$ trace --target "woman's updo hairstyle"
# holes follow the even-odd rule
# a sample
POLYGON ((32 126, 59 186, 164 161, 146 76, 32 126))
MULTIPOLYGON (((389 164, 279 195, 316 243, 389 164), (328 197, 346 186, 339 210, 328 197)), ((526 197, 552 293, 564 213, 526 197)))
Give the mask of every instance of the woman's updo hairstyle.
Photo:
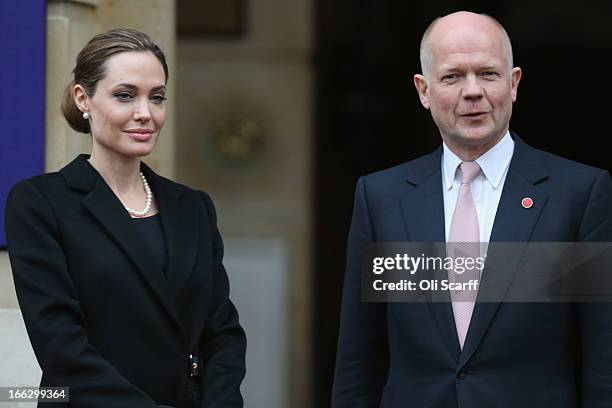
POLYGON ((86 133, 91 133, 89 121, 84 119, 73 98, 72 89, 77 84, 81 85, 90 97, 95 93, 97 83, 106 76, 106 63, 110 57, 123 52, 149 51, 155 55, 162 65, 167 83, 168 75, 168 68, 164 54, 161 50, 145 33, 132 29, 114 29, 94 36, 78 54, 75 67, 72 71, 74 78, 64 92, 61 105, 62 112, 71 128, 79 132, 86 133))

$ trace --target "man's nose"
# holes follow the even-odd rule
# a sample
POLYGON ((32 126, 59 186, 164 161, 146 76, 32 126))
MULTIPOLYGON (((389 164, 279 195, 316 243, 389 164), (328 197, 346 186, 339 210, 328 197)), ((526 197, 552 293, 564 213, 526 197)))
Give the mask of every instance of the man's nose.
POLYGON ((468 75, 464 84, 464 86, 461 90, 461 97, 468 99, 481 98, 484 94, 484 90, 483 85, 479 83, 478 78, 474 75, 468 75))

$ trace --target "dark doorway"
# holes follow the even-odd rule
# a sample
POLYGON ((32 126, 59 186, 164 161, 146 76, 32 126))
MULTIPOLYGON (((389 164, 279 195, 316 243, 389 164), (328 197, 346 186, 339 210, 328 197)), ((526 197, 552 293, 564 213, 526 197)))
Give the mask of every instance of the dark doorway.
POLYGON ((603 9, 604 1, 589 6, 573 1, 532 1, 464 2, 446 1, 412 2, 397 0, 318 0, 316 16, 316 48, 314 60, 316 80, 315 125, 316 129, 314 203, 315 207, 314 330, 314 363, 315 407, 320 408, 329 406, 335 356, 345 258, 345 244, 352 210, 354 186, 358 176, 395 165, 427 153, 440 144, 439 135, 428 113, 421 107, 412 83, 413 74, 419 72, 418 47, 422 33, 430 21, 437 16, 464 9, 487 13, 497 18, 507 28, 513 43, 515 65, 524 68, 511 126, 527 143, 562 156, 610 170, 612 166, 606 146, 610 121, 608 112, 612 91, 605 63, 612 54, 612 27, 607 20, 612 13, 603 9))

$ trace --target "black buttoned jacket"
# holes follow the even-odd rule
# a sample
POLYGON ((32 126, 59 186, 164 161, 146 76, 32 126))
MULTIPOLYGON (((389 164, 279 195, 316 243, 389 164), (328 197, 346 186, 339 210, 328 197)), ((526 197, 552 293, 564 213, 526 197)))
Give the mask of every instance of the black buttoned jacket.
POLYGON ((168 257, 166 278, 119 200, 96 170, 89 164, 84 154, 58 172, 39 176, 17 183, 10 192, 6 209, 6 232, 10 258, 18 299, 32 345, 43 372, 41 386, 66 386, 70 388, 70 406, 92 408, 153 408, 160 404, 178 407, 243 407, 239 386, 245 374, 246 339, 235 308, 229 299, 228 277, 222 264, 223 246, 217 227, 214 206, 206 193, 198 192, 159 176, 142 163, 141 169, 148 180, 158 206, 168 257), (190 355, 200 358, 202 369, 195 370, 190 355))

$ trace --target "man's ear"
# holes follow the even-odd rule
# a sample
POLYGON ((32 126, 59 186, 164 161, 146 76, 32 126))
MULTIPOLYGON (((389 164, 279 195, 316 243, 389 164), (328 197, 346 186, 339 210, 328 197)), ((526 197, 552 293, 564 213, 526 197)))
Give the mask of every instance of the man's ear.
POLYGON ((79 84, 75 84, 72 89, 72 95, 74 99, 76 105, 78 109, 82 112, 89 112, 89 97, 86 92, 84 87, 79 84))
POLYGON ((518 90, 518 85, 522 76, 522 72, 521 68, 517 67, 514 67, 511 72, 511 76, 512 96, 512 101, 515 102, 517 98, 518 90))
POLYGON ((428 93, 428 84, 426 79, 423 75, 419 74, 414 74, 414 84, 417 91, 419 95, 420 101, 425 109, 430 109, 430 103, 428 93))

